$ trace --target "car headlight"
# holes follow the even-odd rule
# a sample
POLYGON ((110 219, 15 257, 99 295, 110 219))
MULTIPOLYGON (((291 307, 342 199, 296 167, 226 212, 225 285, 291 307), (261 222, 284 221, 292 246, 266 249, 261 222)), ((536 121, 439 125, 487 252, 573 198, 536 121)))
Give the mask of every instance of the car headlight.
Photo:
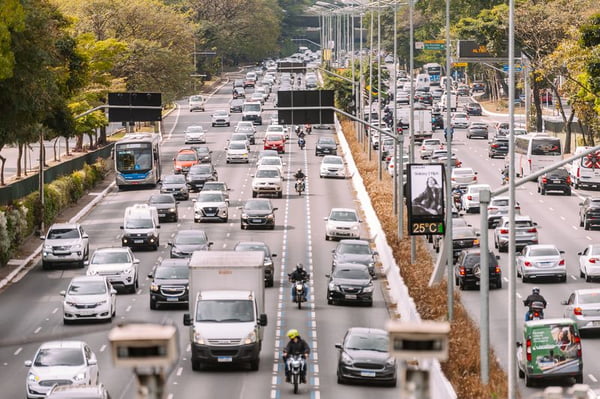
POLYGON ((248 217, 248 215, 244 213, 242 213, 241 216, 242 219, 247 219, 248 217))
POLYGON ((32 383, 37 382, 39 381, 39 377, 33 373, 31 372, 29 372, 27 377, 27 381, 32 383))
POLYGON ((193 342, 197 344, 203 345, 206 343, 204 339, 198 331, 194 330, 193 335, 193 342))
POLYGON ((46 251, 50 251, 52 250, 52 246, 50 245, 44 245, 44 250, 46 251))
POLYGON ((123 268, 123 273, 126 274, 133 274, 134 272, 134 268, 132 267, 128 267, 124 269, 123 268))
POLYGON ((69 301, 65 301, 65 304, 72 307, 76 307, 77 304, 75 302, 69 301))
POLYGON ((386 366, 392 367, 395 366, 396 362, 395 358, 391 357, 389 358, 388 358, 386 362, 386 366))
POLYGON ((74 381, 79 381, 77 382, 83 381, 86 377, 84 372, 81 372, 74 376, 74 381))
POLYGON ((269 258, 265 258, 264 261, 264 266, 272 266, 273 264, 272 260, 269 258))
POLYGON ((107 300, 103 300, 98 302, 97 301, 96 306, 99 306, 107 303, 107 300))
POLYGON ((372 283, 370 283, 370 284, 366 286, 363 290, 364 293, 369 293, 373 292, 374 288, 374 287, 372 283))
POLYGON ((159 290, 159 286, 155 283, 153 281, 150 285, 150 291, 154 291, 155 292, 159 290))
POLYGON ((342 353, 341 358, 342 363, 346 364, 347 365, 352 365, 353 361, 353 359, 346 353, 342 353))
POLYGON ((73 245, 71 248, 71 250, 80 250, 82 249, 82 245, 80 244, 75 244, 77 245, 73 245))
POLYGON ((176 208, 170 208, 169 207, 168 212, 176 212, 176 208))
POLYGON ((93 276, 97 274, 97 271, 93 269, 88 269, 87 273, 85 273, 89 276, 93 276))
POLYGON ((244 344, 251 344, 256 342, 257 340, 257 336, 255 331, 253 331, 248 334, 248 335, 244 340, 244 344))
POLYGON ((272 220, 274 217, 274 215, 272 214, 270 214, 266 216, 267 219, 272 220))
POLYGON ((354 225, 353 227, 352 225, 352 230, 358 230, 359 228, 359 226, 358 225, 354 225))
POLYGON ((227 206, 220 206, 219 209, 220 212, 228 211, 226 210, 228 209, 227 206))
POLYGON ((329 290, 331 291, 335 291, 337 290, 335 284, 332 282, 331 281, 328 285, 329 290))

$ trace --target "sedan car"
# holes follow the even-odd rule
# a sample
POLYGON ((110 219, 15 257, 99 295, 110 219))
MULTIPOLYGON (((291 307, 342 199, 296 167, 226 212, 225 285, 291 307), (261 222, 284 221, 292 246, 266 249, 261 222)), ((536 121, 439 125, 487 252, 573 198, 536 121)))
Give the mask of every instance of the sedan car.
POLYGON ((582 334, 587 331, 600 331, 600 288, 593 288, 591 289, 579 289, 574 291, 570 294, 568 299, 561 302, 562 305, 565 305, 564 312, 564 317, 569 318, 576 322, 579 330, 582 334))
POLYGON ((470 168, 464 167, 459 168, 453 168, 451 174, 451 178, 452 186, 462 186, 477 183, 477 172, 470 168))
POLYGON ((279 198, 282 198, 283 193, 282 188, 282 184, 283 178, 278 167, 276 166, 262 166, 257 169, 255 174, 253 175, 253 179, 251 184, 252 190, 252 197, 255 198, 262 194, 274 195, 279 198))
POLYGON ((100 383, 96 385, 83 386, 61 385, 54 385, 45 398, 46 399, 112 399, 104 384, 100 383))
POLYGON ((225 147, 226 162, 227 164, 236 162, 249 163, 249 153, 248 144, 245 140, 243 141, 230 141, 227 147, 225 147))
POLYGON ((566 263, 563 255, 565 251, 559 251, 555 245, 543 244, 537 244, 533 245, 528 245, 524 247, 516 259, 517 273, 517 277, 522 277, 522 282, 528 282, 532 279, 547 277, 556 277, 562 282, 566 282, 567 277, 566 272, 566 263))
POLYGON ((241 224, 240 226, 242 230, 252 228, 265 228, 273 230, 275 227, 275 216, 274 212, 278 209, 272 205, 271 201, 267 199, 251 199, 246 201, 244 205, 240 207, 241 211, 241 224))
MULTIPOLYGON (((494 228, 500 221, 504 216, 508 216, 509 210, 509 196, 498 196, 492 198, 489 204, 487 209, 488 213, 487 223, 489 228, 494 228)), ((520 216, 520 206, 518 202, 515 205, 515 214, 520 216)))
POLYGON ((121 287, 130 293, 135 293, 139 285, 139 281, 138 270, 140 261, 134 257, 133 253, 129 247, 109 247, 105 248, 97 248, 90 259, 86 274, 89 276, 104 276, 114 288, 121 287))
POLYGON ((240 113, 242 112, 242 108, 244 101, 244 100, 240 98, 235 98, 237 99, 232 99, 230 102, 230 107, 229 112, 232 113, 240 113))
POLYGON ((320 166, 319 172, 320 178, 329 177, 346 178, 345 165, 342 157, 335 155, 326 155, 322 160, 320 166))
POLYGON ((217 110, 212 114, 211 119, 211 126, 215 127, 216 126, 230 126, 230 115, 228 111, 224 110, 217 110))
POLYGON ((468 139, 471 139, 475 137, 479 137, 483 138, 487 140, 489 135, 488 131, 488 127, 487 123, 481 122, 474 122, 472 123, 471 123, 468 129, 467 136, 468 139))
POLYGON ((480 246, 480 242, 479 238, 480 234, 471 226, 454 226, 453 224, 452 229, 453 260, 455 263, 463 250, 480 246))
POLYGON ((326 155, 337 155, 337 144, 334 138, 326 136, 322 136, 318 138, 315 148, 315 156, 326 155))
MULTIPOLYGON (((524 247, 525 245, 538 244, 539 240, 538 238, 537 223, 533 222, 529 216, 519 215, 515 215, 515 222, 516 227, 515 236, 515 244, 517 249, 524 247)), ((509 239, 509 231, 510 225, 508 216, 503 216, 497 224, 494 233, 494 245, 500 252, 504 252, 508 251, 509 239)))
POLYGON ((257 160, 257 165, 256 163, 257 168, 261 168, 259 167, 264 166, 276 167, 279 169, 280 173, 283 177, 284 171, 283 166, 284 168, 285 164, 279 156, 267 156, 265 157, 261 157, 261 158, 257 160))
POLYGON ((175 174, 186 174, 189 170, 189 168, 199 162, 198 157, 196 151, 190 148, 186 148, 179 150, 177 154, 173 160, 174 162, 173 168, 175 174))
POLYGON ((162 178, 160 185, 160 194, 169 194, 174 195, 175 199, 182 200, 189 200, 189 191, 185 176, 181 175, 167 175, 162 178))
POLYGON ((116 294, 117 292, 103 276, 77 276, 72 279, 66 291, 61 291, 60 295, 64 297, 63 306, 63 321, 65 325, 75 321, 91 320, 104 321, 110 322, 116 314, 116 294))
POLYGON ((344 208, 332 208, 328 217, 323 218, 326 222, 325 231, 325 239, 328 240, 338 238, 353 238, 360 239, 360 223, 363 222, 359 219, 358 214, 354 209, 344 208))
POLYGON ((190 190, 199 191, 203 188, 204 184, 209 181, 218 181, 218 173, 212 164, 208 163, 206 164, 201 164, 191 167, 186 179, 190 190))
POLYGON ((268 245, 261 241, 240 241, 234 245, 233 250, 236 251, 262 251, 264 254, 264 273, 265 287, 274 287, 274 263, 273 258, 278 255, 276 253, 272 253, 268 245))
POLYGON ((468 115, 477 116, 481 116, 482 114, 482 108, 480 104, 475 102, 470 102, 472 103, 468 103, 464 106, 464 110, 468 115))
POLYGON ((440 139, 424 139, 421 144, 420 151, 420 155, 421 159, 426 159, 430 158, 434 150, 444 149, 444 146, 440 139))
POLYGON ((489 158, 499 157, 503 158, 507 156, 509 148, 509 141, 508 137, 496 136, 489 144, 488 154, 489 158))
POLYGON ((465 113, 454 113, 451 118, 451 127, 456 128, 468 128, 470 123, 468 115, 465 113))
POLYGON ((215 181, 207 181, 204 185, 202 191, 220 191, 223 195, 226 200, 229 201, 229 193, 230 189, 225 182, 215 181))
POLYGON ((246 134, 247 141, 251 144, 255 144, 255 139, 256 129, 254 126, 253 122, 249 121, 240 121, 235 128, 234 132, 237 133, 242 133, 246 134))
POLYGON ((586 282, 590 282, 594 279, 600 278, 600 244, 590 244, 583 251, 578 253, 579 257, 579 272, 581 278, 585 278, 586 282))
POLYGON ((372 249, 369 242, 365 240, 351 239, 342 239, 338 244, 334 250, 332 250, 332 271, 338 264, 355 263, 366 265, 372 277, 376 276, 375 269, 376 259, 378 252, 372 249))
POLYGON ((193 201, 194 203, 194 222, 213 221, 217 221, 226 223, 228 220, 228 201, 225 197, 222 191, 210 191, 202 190, 193 201))
POLYGON ((334 345, 338 349, 337 382, 341 384, 352 381, 359 381, 368 383, 385 384, 392 386, 396 386, 397 376, 397 369, 395 357, 389 351, 389 339, 387 331, 380 329, 356 327, 352 327, 346 333, 342 343, 334 345))
POLYGON ((185 131, 185 144, 198 143, 202 144, 206 142, 206 132, 203 126, 197 125, 188 126, 185 131))
POLYGON ((201 163, 211 163, 212 159, 212 150, 207 146, 195 146, 191 149, 195 150, 198 158, 198 162, 201 163))
POLYGON ((29 368, 25 383, 25 396, 30 399, 36 398, 43 399, 51 388, 56 385, 68 385, 73 386, 98 384, 99 372, 96 355, 84 341, 50 341, 40 345, 32 360, 25 361, 25 366, 29 368))
POLYGON ((209 250, 213 243, 208 240, 206 232, 202 230, 178 230, 175 235, 172 241, 169 241, 168 245, 170 246, 170 258, 190 258, 195 250, 196 251, 209 250))
POLYGON ((154 310, 158 308, 162 305, 183 305, 187 308, 189 301, 189 265, 188 267, 189 259, 163 259, 159 264, 155 266, 148 276, 151 279, 149 292, 150 300, 150 309, 154 310))
MULTIPOLYGON (((460 252, 455 267, 455 283, 462 290, 472 287, 479 287, 481 275, 481 252, 480 248, 474 248, 472 249, 465 249, 460 252)), ((502 289, 502 282, 501 269, 498 264, 499 257, 490 251, 488 257, 488 272, 490 288, 493 287, 497 289, 502 289)))
POLYGON ((156 208, 158 213, 159 221, 164 221, 169 220, 174 222, 178 222, 178 203, 175 198, 172 194, 155 194, 150 196, 147 202, 149 206, 156 208))
POLYGON ((579 203, 579 221, 580 227, 584 227, 585 230, 589 230, 593 227, 600 226, 600 198, 587 197, 583 202, 579 203))
POLYGON ((568 171, 564 168, 558 168, 548 172, 538 178, 538 186, 537 190, 541 195, 545 195, 549 191, 561 191, 564 195, 571 196, 571 179, 568 171))
POLYGON ((42 255, 42 265, 43 269, 49 269, 53 264, 68 263, 75 263, 80 267, 84 267, 84 262, 89 258, 89 240, 88 235, 80 224, 62 223, 52 224, 45 236, 39 237, 44 241, 42 255))
POLYGON ((331 274, 325 275, 329 279, 327 291, 327 300, 328 304, 345 303, 351 302, 372 306, 373 302, 373 293, 374 287, 371 275, 367 267, 363 264, 349 263, 341 263, 334 268, 331 274))

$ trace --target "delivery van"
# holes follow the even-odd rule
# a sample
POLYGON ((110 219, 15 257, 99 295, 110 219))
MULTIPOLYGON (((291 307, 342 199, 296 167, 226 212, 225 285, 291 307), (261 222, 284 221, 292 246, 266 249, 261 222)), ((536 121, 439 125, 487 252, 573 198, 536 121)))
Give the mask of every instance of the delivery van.
POLYGON ((137 204, 126 208, 123 221, 123 225, 119 227, 123 230, 122 238, 122 246, 127 246, 132 248, 147 247, 157 250, 160 244, 159 237, 159 229, 160 227, 158 213, 157 209, 146 204, 137 204))
POLYGON ((189 97, 188 103, 190 112, 197 111, 195 110, 201 111, 205 111, 205 106, 206 100, 203 96, 199 95, 193 95, 189 97))
POLYGON ((523 342, 517 342, 517 360, 519 377, 524 378, 527 387, 531 387, 537 381, 551 381, 572 378, 579 384, 583 382, 583 371, 582 348, 579 330, 575 321, 565 318, 557 318, 529 321, 525 322, 523 329, 523 342))
MULTIPOLYGON (((572 182, 575 189, 582 188, 600 188, 600 151, 596 151, 573 161, 570 168, 570 173, 572 182)), ((581 154, 592 147, 581 146, 576 148, 574 155, 581 154)))

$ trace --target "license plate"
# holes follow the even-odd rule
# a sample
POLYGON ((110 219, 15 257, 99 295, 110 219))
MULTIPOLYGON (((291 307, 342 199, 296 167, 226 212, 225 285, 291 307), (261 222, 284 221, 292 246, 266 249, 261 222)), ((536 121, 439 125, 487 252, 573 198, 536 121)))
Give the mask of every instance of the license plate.
POLYGON ((593 321, 592 324, 594 327, 600 327, 600 321, 593 321))
POLYGON ((134 240, 134 243, 139 244, 143 243, 143 240, 134 240))
POLYGON ((177 302, 179 298, 175 297, 168 297, 166 298, 167 302, 177 302))
POLYGON ((345 297, 345 299, 357 299, 357 295, 353 294, 346 294, 345 297))
POLYGON ((376 375, 376 373, 375 372, 367 371, 361 371, 360 375, 363 377, 375 377, 376 375))
POLYGON ((260 223, 263 221, 260 219, 252 219, 251 222, 254 223, 260 223))
POLYGON ((158 216, 160 217, 164 217, 167 215, 164 213, 159 213, 158 216))
POLYGON ((558 180, 553 180, 553 183, 559 183, 562 181, 558 180))
POLYGON ((217 361, 220 362, 232 362, 232 357, 228 356, 219 356, 218 358, 217 356, 217 361))

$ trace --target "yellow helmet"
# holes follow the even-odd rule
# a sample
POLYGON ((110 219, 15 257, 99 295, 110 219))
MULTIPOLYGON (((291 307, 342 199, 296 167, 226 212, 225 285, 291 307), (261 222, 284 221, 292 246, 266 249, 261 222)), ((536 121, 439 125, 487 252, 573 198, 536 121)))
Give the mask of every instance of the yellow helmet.
POLYGON ((295 339, 293 338, 299 337, 299 333, 297 329, 289 329, 286 334, 290 339, 295 339))

